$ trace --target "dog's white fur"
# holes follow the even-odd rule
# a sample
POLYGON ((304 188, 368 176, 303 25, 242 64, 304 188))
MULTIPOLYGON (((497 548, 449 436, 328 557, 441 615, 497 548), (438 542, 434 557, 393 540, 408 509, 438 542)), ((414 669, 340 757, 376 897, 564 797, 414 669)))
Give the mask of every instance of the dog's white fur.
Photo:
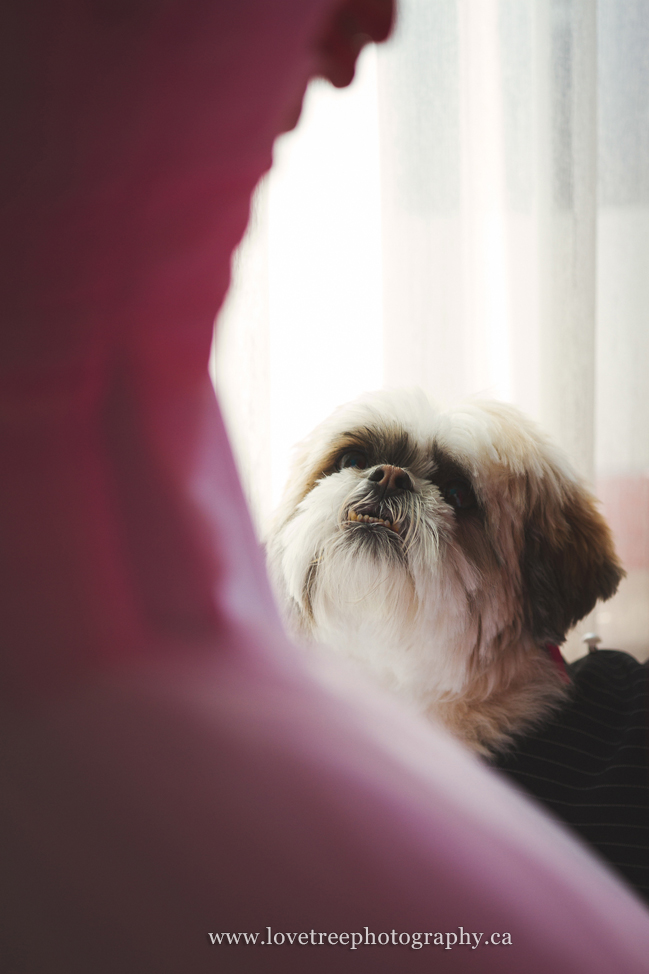
POLYGON ((458 736, 482 754, 504 747, 560 704, 566 694, 565 685, 545 646, 562 641, 567 630, 590 611, 598 598, 610 598, 624 573, 617 560, 608 529, 593 499, 560 450, 515 408, 498 402, 469 403, 448 411, 438 411, 419 390, 376 392, 339 409, 301 444, 285 495, 269 533, 269 569, 290 627, 304 639, 325 643, 369 667, 383 682, 404 694, 422 711, 441 720, 458 736), (350 520, 349 512, 364 509, 397 524, 398 531, 381 524, 350 520), (380 479, 396 467, 399 477, 381 500, 380 479), (341 457, 352 453, 357 466, 340 466, 341 457), (467 507, 455 507, 458 490, 467 507))

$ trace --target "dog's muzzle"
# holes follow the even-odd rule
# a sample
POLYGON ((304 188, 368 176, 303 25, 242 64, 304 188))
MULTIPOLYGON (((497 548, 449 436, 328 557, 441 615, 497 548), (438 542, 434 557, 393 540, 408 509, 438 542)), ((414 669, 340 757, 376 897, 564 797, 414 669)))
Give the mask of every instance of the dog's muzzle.
POLYGON ((344 524, 369 528, 375 530, 385 529, 401 536, 410 519, 414 498, 414 485, 408 472, 400 467, 384 464, 369 471, 363 485, 362 492, 358 499, 354 498, 344 516, 344 524))

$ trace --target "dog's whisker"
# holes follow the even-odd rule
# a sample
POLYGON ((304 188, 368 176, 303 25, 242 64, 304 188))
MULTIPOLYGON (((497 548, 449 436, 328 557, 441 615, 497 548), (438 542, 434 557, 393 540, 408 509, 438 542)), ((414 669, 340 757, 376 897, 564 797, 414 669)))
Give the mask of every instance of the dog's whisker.
POLYGON ((365 601, 381 587, 387 583, 389 579, 389 574, 387 574, 380 579, 366 592, 357 598, 355 599, 345 599, 345 602, 349 605, 359 604, 365 601))

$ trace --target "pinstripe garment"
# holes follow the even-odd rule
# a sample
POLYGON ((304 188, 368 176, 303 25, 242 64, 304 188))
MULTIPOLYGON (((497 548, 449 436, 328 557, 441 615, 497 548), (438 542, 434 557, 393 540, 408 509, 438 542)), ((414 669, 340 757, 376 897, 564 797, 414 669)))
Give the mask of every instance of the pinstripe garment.
POLYGON ((511 750, 494 758, 491 762, 506 773, 571 826, 649 902, 649 663, 641 664, 628 654, 613 650, 598 650, 566 666, 572 682, 572 697, 565 707, 536 730, 517 740, 511 750))

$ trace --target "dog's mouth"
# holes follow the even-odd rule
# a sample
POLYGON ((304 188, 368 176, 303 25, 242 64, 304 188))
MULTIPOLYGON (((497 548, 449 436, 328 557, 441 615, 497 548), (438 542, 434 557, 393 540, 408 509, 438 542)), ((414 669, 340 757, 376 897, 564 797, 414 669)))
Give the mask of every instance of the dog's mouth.
POLYGON ((397 521, 393 521, 386 517, 382 517, 377 514, 371 514, 364 512, 360 512, 350 508, 347 514, 346 523, 350 523, 362 525, 367 525, 371 527, 385 528, 397 534, 400 534, 402 525, 397 521))

